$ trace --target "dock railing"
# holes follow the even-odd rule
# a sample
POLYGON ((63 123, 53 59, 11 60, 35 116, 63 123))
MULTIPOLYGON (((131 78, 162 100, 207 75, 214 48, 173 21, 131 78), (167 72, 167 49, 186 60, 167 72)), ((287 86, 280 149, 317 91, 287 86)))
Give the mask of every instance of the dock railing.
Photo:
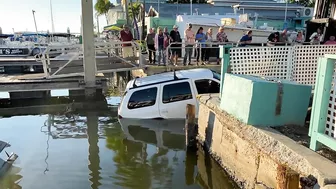
POLYGON ((312 109, 310 124, 309 135, 311 137, 310 144, 310 148, 315 151, 320 149, 322 144, 336 151, 336 132, 335 128, 336 114, 336 74, 335 69, 336 55, 335 54, 331 55, 325 55, 324 57, 320 57, 317 64, 318 66, 317 70, 315 88, 312 109))
POLYGON ((167 48, 165 53, 167 58, 171 56, 172 54, 172 50, 177 49, 181 49, 181 58, 183 58, 185 53, 185 49, 188 48, 192 48, 192 56, 196 58, 197 52, 195 52, 196 49, 199 50, 199 53, 202 53, 202 50, 207 49, 212 49, 214 50, 210 53, 210 57, 214 57, 219 56, 219 46, 229 46, 233 48, 251 48, 256 47, 254 48, 261 47, 285 47, 283 46, 289 47, 303 45, 310 45, 312 44, 308 42, 306 43, 299 43, 280 42, 272 43, 274 42, 262 43, 252 43, 244 44, 240 42, 232 42, 234 41, 224 42, 213 41, 211 42, 206 42, 198 43, 200 42, 195 42, 192 47, 186 47, 186 42, 171 42, 167 48), (176 45, 180 45, 177 48, 176 45))
MULTIPOLYGON (((141 68, 145 66, 141 52, 141 47, 135 42, 129 42, 114 41, 110 42, 101 42, 95 43, 96 59, 96 73, 105 73, 119 71, 124 71, 129 70, 132 68, 141 68), (131 44, 132 52, 127 54, 123 54, 123 49, 122 44, 131 44), (122 66, 121 64, 117 66, 117 63, 124 63, 129 66, 122 66)), ((56 78, 65 77, 82 76, 84 72, 77 69, 73 69, 68 73, 64 72, 65 68, 79 66, 83 67, 83 53, 81 44, 75 44, 77 45, 49 46, 47 48, 41 55, 36 57, 36 60, 42 62, 43 66, 44 73, 46 78, 56 78)))

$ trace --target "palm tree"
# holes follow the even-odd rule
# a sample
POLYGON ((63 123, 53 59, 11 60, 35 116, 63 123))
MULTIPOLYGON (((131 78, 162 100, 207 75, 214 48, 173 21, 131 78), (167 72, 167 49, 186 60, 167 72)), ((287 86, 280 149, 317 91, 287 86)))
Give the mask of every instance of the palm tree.
POLYGON ((108 0, 97 0, 97 1, 94 7, 97 15, 100 16, 105 15, 106 21, 108 25, 108 23, 107 14, 110 8, 115 7, 115 5, 108 0))
POLYGON ((134 17, 135 17, 138 21, 139 19, 139 18, 141 11, 141 3, 137 2, 133 2, 135 3, 131 3, 131 7, 130 5, 128 9, 129 15, 129 19, 132 20, 133 20, 134 17), (134 16, 133 18, 133 13, 134 15, 134 16))

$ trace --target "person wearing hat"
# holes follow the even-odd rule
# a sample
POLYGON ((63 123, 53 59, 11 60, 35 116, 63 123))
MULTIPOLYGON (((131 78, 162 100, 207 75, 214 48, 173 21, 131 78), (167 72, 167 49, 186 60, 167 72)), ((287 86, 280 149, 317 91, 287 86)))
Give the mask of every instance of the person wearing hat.
POLYGON ((182 40, 180 34, 178 30, 178 26, 174 24, 173 29, 170 33, 171 43, 172 41, 171 48, 171 60, 175 66, 176 66, 178 59, 178 55, 181 48, 181 44, 182 40))
POLYGON ((122 47, 123 58, 129 57, 134 55, 132 44, 131 42, 133 41, 133 36, 127 25, 123 25, 123 30, 120 31, 120 40, 125 43, 122 44, 123 49, 122 47), (130 43, 127 43, 128 42, 130 43))
POLYGON ((185 39, 185 53, 183 61, 183 63, 185 66, 190 64, 191 64, 191 58, 193 50, 193 47, 195 43, 195 34, 192 30, 192 24, 189 23, 187 28, 184 33, 185 39), (188 64, 187 63, 187 58, 188 60, 188 64))

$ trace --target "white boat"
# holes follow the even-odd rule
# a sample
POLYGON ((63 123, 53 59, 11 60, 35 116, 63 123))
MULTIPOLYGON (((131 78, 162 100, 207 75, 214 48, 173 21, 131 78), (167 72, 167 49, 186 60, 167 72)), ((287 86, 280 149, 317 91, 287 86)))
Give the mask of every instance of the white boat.
MULTIPOLYGON (((196 33, 199 28, 203 27, 205 33, 209 28, 213 28, 213 37, 214 39, 218 31, 219 27, 224 27, 224 31, 228 37, 228 40, 232 42, 239 42, 242 36, 246 34, 248 30, 252 30, 253 40, 252 38, 252 43, 267 43, 267 39, 270 34, 276 32, 280 32, 276 30, 275 31, 272 27, 268 27, 266 22, 264 25, 257 28, 255 25, 255 21, 250 21, 248 14, 243 14, 229 13, 231 14, 218 15, 220 14, 211 15, 207 14, 195 15, 178 15, 176 19, 176 24, 179 28, 181 38, 184 38, 184 32, 187 28, 188 23, 192 24, 192 30, 196 33)), ((256 17, 257 20, 257 14, 256 17)))
MULTIPOLYGON (((71 40, 69 39, 71 35, 67 33, 50 34, 46 33, 38 33, 38 34, 30 32, 26 32, 24 33, 8 34, 4 34, 0 35, 0 38, 2 38, 2 42, 0 45, 0 57, 14 57, 29 58, 33 58, 42 53, 49 47, 55 49, 60 48, 66 46, 77 44, 75 40, 71 40), (51 37, 54 40, 50 41, 51 37)), ((53 54, 53 58, 59 55, 61 54, 53 54)))
POLYGON ((198 104, 196 97, 198 94, 219 93, 220 87, 220 74, 217 73, 209 69, 197 68, 199 69, 194 69, 163 73, 136 79, 129 81, 127 85, 121 102, 118 109, 119 118, 153 119, 185 119, 186 108, 187 104, 193 104, 196 108, 196 112, 198 112, 198 104))

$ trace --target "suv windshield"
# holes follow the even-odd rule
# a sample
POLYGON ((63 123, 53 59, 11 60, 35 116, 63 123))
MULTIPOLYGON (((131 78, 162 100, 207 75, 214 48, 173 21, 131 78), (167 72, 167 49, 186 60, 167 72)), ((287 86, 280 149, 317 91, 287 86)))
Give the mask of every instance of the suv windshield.
POLYGON ((214 78, 220 81, 221 79, 221 74, 213 70, 211 70, 213 74, 213 78, 214 78))

